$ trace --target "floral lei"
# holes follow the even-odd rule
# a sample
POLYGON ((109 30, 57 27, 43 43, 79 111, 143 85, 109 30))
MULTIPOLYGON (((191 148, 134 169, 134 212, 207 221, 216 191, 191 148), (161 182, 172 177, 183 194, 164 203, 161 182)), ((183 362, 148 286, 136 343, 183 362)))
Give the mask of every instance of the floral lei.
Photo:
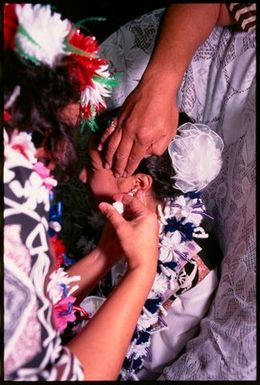
POLYGON ((61 230, 62 216, 62 205, 61 201, 55 202, 54 195, 51 190, 50 195, 52 205, 51 205, 49 213, 49 228, 48 233, 55 261, 54 270, 50 276, 50 281, 47 289, 51 300, 54 306, 54 320, 56 328, 61 332, 65 330, 69 322, 73 322, 77 319, 78 320, 88 319, 89 317, 87 312, 79 306, 74 305, 76 298, 71 294, 79 288, 78 284, 70 288, 71 283, 81 280, 80 276, 75 276, 69 277, 64 268, 68 267, 75 263, 75 259, 70 258, 66 254, 65 246, 59 234, 61 230), (79 312, 81 315, 77 317, 76 312, 79 312))
POLYGON ((151 360, 150 344, 152 334, 159 332, 168 327, 163 317, 167 315, 167 310, 171 303, 171 298, 177 296, 178 290, 183 289, 184 292, 191 287, 193 278, 183 273, 183 268, 201 249, 194 239, 199 238, 206 238, 209 236, 200 225, 204 216, 210 217, 205 211, 205 207, 202 201, 200 192, 188 192, 175 198, 165 199, 165 206, 163 210, 159 204, 158 211, 160 223, 159 238, 159 256, 155 280, 144 305, 140 316, 120 374, 122 380, 132 379, 138 380, 137 374, 143 366, 145 357, 151 360))

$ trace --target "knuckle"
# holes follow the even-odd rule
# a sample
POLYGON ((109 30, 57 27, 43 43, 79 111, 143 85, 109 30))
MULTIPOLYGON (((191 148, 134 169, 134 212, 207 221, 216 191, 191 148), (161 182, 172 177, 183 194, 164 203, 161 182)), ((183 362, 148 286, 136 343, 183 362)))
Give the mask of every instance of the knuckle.
POLYGON ((114 155, 115 150, 116 152, 117 147, 116 143, 111 139, 108 144, 107 147, 107 154, 111 154, 112 152, 114 155))
POLYGON ((162 155, 164 153, 164 149, 160 149, 155 146, 154 147, 153 145, 152 150, 153 155, 158 156, 162 155))
POLYGON ((121 162, 125 160, 126 159, 126 155, 123 153, 119 151, 117 151, 114 157, 117 162, 121 162))

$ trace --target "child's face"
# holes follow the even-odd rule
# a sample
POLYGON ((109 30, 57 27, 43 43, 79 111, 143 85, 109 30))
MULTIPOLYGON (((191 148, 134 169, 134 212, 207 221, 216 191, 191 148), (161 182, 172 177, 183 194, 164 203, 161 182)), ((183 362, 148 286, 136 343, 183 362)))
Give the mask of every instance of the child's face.
POLYGON ((105 169, 102 161, 101 154, 96 148, 96 147, 91 139, 88 150, 91 165, 86 171, 86 182, 90 189, 97 204, 103 201, 113 202, 114 201, 112 197, 114 194, 121 193, 127 193, 131 191, 133 187, 133 183, 134 179, 132 176, 126 178, 122 177, 116 178, 113 174, 112 169, 105 169))

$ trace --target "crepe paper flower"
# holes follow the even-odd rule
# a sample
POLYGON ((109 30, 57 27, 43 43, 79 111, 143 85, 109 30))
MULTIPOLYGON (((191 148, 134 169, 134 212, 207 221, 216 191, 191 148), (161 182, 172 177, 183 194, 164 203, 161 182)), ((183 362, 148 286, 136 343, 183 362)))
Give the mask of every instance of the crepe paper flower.
POLYGON ((41 162, 37 162, 34 166, 34 170, 42 177, 44 184, 50 192, 51 189, 57 185, 57 183, 56 179, 51 176, 50 175, 51 171, 41 162))
POLYGON ((4 49, 12 49, 12 51, 15 47, 15 35, 18 25, 18 20, 17 18, 15 8, 16 10, 16 4, 8 3, 6 3, 4 7, 4 49))
POLYGON ((54 268, 55 270, 61 267, 61 266, 64 262, 65 248, 63 241, 59 239, 58 238, 57 234, 54 235, 54 236, 50 238, 50 240, 54 257, 55 263, 54 268))
POLYGON ((3 117, 5 122, 6 122, 10 121, 12 117, 10 113, 11 112, 9 112, 5 110, 4 111, 4 116, 3 117))
POLYGON ((18 26, 15 39, 16 39, 16 49, 20 55, 33 62, 36 64, 43 63, 53 67, 58 56, 58 55, 65 54, 65 45, 64 41, 71 29, 71 23, 66 19, 61 21, 61 15, 57 13, 52 13, 50 5, 32 4, 27 3, 23 5, 16 4, 16 13, 18 20, 18 26))
POLYGON ((185 193, 191 191, 199 191, 208 185, 218 174, 222 166, 222 161, 221 156, 224 146, 222 139, 212 130, 204 124, 198 124, 186 123, 179 127, 176 136, 168 146, 168 151, 171 158, 173 167, 176 173, 174 177, 175 181, 174 187, 185 193))
POLYGON ((50 5, 34 4, 25 3, 27 4, 14 4, 10 7, 5 4, 5 36, 5 48, 13 49, 22 57, 37 65, 44 64, 53 68, 58 57, 62 55, 67 58, 67 67, 70 76, 80 88, 81 96, 81 116, 82 122, 80 131, 83 132, 85 125, 89 127, 91 132, 97 131, 98 127, 95 120, 97 114, 106 108, 105 98, 111 96, 111 89, 118 84, 117 80, 109 75, 107 59, 98 57, 99 46, 94 36, 85 36, 79 32, 81 31, 67 19, 61 20, 61 15, 52 11, 50 5))
POLYGON ((62 227, 61 225, 62 217, 62 204, 60 201, 55 204, 51 205, 49 213, 48 223, 48 225, 49 223, 48 234, 50 237, 51 238, 55 237, 57 233, 61 231, 62 227))
POLYGON ((167 314, 170 307, 168 300, 173 296, 177 297, 180 289, 184 292, 192 286, 197 271, 196 267, 192 270, 192 274, 187 274, 184 269, 187 263, 197 264, 191 258, 202 250, 193 239, 193 237, 206 236, 205 230, 199 225, 201 222, 205 213, 205 207, 201 198, 201 194, 197 192, 190 192, 178 197, 169 199, 165 199, 164 206, 158 205, 158 214, 160 222, 159 237, 159 255, 156 276, 137 323, 137 327, 127 352, 123 367, 120 373, 121 378, 127 380, 131 379, 138 380, 136 374, 143 366, 145 360, 149 359, 150 351, 151 335, 167 328, 167 324, 164 318, 167 314), (147 333, 143 341, 140 333, 147 333), (187 223, 187 218, 193 219, 187 223))
POLYGON ((176 198, 174 205, 171 206, 171 213, 169 213, 170 216, 174 215, 174 217, 178 220, 182 220, 183 225, 184 224, 188 222, 195 224, 193 225, 195 226, 199 226, 203 218, 203 216, 205 211, 205 207, 201 199, 197 198, 193 199, 191 199, 187 196, 186 198, 184 195, 181 195, 176 198))
POLYGON ((67 327, 68 322, 74 322, 76 319, 73 308, 73 303, 75 302, 76 298, 72 296, 66 296, 68 297, 64 297, 58 302, 54 305, 54 313, 53 311, 54 318, 54 322, 57 330, 61 332, 62 331, 67 327))
POLYGON ((165 230, 166 232, 170 232, 179 231, 179 233, 181 234, 182 240, 181 238, 182 241, 187 240, 192 240, 194 228, 194 225, 191 223, 185 223, 184 225, 182 221, 179 221, 175 218, 170 218, 166 221, 168 222, 166 226, 165 225, 165 230))
POLYGON ((5 156, 7 158, 9 157, 14 159, 16 156, 17 152, 21 154, 25 159, 29 161, 29 163, 35 163, 36 161, 35 155, 36 151, 34 146, 31 140, 31 136, 28 134, 24 132, 19 132, 16 130, 14 130, 10 138, 7 133, 4 134, 5 156))
POLYGON ((76 264, 76 259, 72 258, 71 258, 65 254, 63 256, 63 264, 67 267, 68 267, 74 264, 75 262, 76 264))
POLYGON ((90 35, 86 36, 81 33, 79 29, 75 28, 71 30, 71 32, 68 37, 67 49, 71 52, 77 53, 83 55, 87 57, 96 57, 96 54, 97 56, 99 50, 99 46, 97 41, 95 37, 90 35))
POLYGON ((67 295, 71 295, 73 292, 79 288, 79 286, 77 285, 71 286, 72 283, 81 280, 80 276, 68 276, 68 273, 62 268, 58 268, 60 269, 55 270, 51 273, 49 282, 47 287, 47 291, 49 295, 49 297, 53 304, 56 304, 62 297, 64 293, 63 289, 65 285, 68 289, 69 287, 67 295))

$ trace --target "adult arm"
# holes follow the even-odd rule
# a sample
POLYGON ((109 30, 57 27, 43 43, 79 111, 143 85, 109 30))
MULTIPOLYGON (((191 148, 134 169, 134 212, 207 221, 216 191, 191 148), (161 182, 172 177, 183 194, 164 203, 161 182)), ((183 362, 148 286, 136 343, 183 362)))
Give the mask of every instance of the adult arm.
POLYGON ((156 214, 150 212, 135 198, 126 195, 122 200, 134 214, 134 218, 129 222, 123 219, 110 204, 102 204, 101 209, 108 217, 115 229, 124 253, 128 260, 128 271, 118 286, 82 331, 67 346, 80 360, 85 372, 85 380, 115 380, 118 375, 142 308, 153 282, 156 271, 158 244, 158 223, 156 214))
POLYGON ((101 238, 95 249, 78 261, 67 270, 69 276, 75 276, 80 275, 81 279, 78 283, 79 287, 73 294, 77 299, 78 305, 100 280, 112 267, 121 258, 123 254, 117 239, 117 237, 109 221, 105 225, 101 238))
POLYGON ((163 153, 171 139, 175 136, 178 122, 178 110, 176 102, 176 95, 184 74, 196 50, 206 40, 216 24, 227 25, 233 22, 225 4, 174 4, 169 6, 165 14, 154 49, 147 67, 137 87, 126 99, 117 117, 115 129, 109 128, 102 137, 98 147, 101 151, 106 140, 107 146, 105 154, 105 164, 107 168, 112 167, 116 176, 130 175, 136 168, 143 157, 148 154, 159 155, 163 153))

